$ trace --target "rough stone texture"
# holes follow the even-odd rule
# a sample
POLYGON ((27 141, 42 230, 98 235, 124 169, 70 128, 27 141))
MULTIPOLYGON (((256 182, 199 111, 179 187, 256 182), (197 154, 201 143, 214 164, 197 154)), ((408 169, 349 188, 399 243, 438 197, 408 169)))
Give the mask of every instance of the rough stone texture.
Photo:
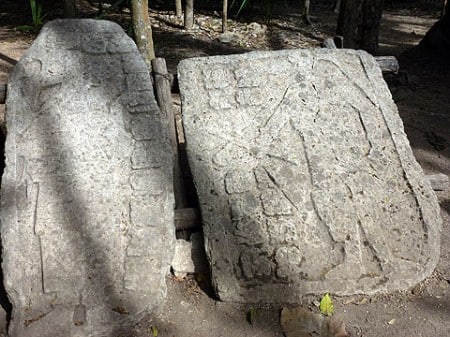
POLYGON ((203 237, 201 233, 193 233, 190 237, 190 242, 182 239, 176 240, 174 256, 172 262, 172 271, 175 276, 183 277, 190 273, 209 273, 209 269, 205 254, 203 243, 203 237))
POLYGON ((15 68, 9 80, 7 106, 6 170, 2 180, 1 213, 5 286, 14 307, 9 331, 11 337, 44 336, 117 336, 121 328, 125 329, 150 312, 157 311, 166 295, 165 277, 170 270, 174 239, 172 178, 170 174, 171 153, 166 136, 166 125, 154 98, 148 70, 134 43, 117 24, 105 21, 83 20, 59 20, 48 23, 15 68))
POLYGON ((175 245, 175 251, 171 266, 173 274, 179 277, 183 277, 190 273, 194 273, 194 266, 191 255, 192 251, 192 243, 188 241, 181 239, 177 239, 175 245))
POLYGON ((331 292, 338 294, 372 293, 392 291, 413 286, 432 272, 439 257, 439 233, 441 221, 436 197, 412 153, 395 105, 375 59, 363 52, 347 50, 293 50, 185 60, 178 67, 187 150, 199 198, 204 228, 206 250, 211 264, 213 282, 220 299, 244 302, 298 302, 303 294, 331 292))

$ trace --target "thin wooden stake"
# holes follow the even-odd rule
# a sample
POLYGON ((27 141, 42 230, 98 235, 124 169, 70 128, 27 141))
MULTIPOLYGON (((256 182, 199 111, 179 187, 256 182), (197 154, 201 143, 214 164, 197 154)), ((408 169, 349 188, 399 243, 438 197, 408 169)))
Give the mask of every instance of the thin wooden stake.
POLYGON ((162 112, 166 117, 168 121, 170 142, 174 154, 173 163, 174 190, 176 206, 177 209, 186 208, 186 203, 181 171, 179 163, 178 145, 176 128, 175 123, 175 119, 171 94, 170 76, 167 70, 165 59, 161 58, 156 58, 152 60, 152 66, 155 86, 156 98, 162 112))

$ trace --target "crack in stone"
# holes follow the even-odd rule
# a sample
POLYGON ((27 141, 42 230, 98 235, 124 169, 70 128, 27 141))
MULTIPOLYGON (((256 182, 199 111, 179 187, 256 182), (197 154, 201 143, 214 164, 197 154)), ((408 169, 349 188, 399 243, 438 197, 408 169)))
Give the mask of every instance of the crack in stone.
POLYGON ((365 156, 368 157, 373 149, 374 149, 372 142, 369 138, 369 134, 365 124, 364 119, 362 115, 361 110, 356 107, 351 103, 349 103, 350 106, 353 110, 357 112, 360 123, 364 132, 364 136, 368 143, 370 148, 366 153, 365 156))
POLYGON ((296 210, 298 211, 298 208, 292 200, 287 194, 281 187, 277 181, 276 181, 275 177, 271 174, 267 168, 263 166, 263 168, 269 178, 272 182, 283 195, 296 210))
POLYGON ((298 165, 294 162, 279 156, 268 153, 266 153, 266 156, 272 159, 278 160, 282 162, 287 163, 294 166, 296 166, 298 165))
POLYGON ((329 60, 321 59, 320 61, 331 64, 337 68, 340 72, 348 81, 350 83, 360 91, 370 102, 375 108, 380 109, 378 105, 374 101, 361 86, 360 86, 345 72, 343 70, 339 65, 334 62, 329 60))
POLYGON ((32 185, 32 194, 33 216, 33 233, 36 237, 38 242, 39 249, 40 271, 40 277, 41 287, 42 293, 46 293, 44 285, 44 263, 43 250, 41 238, 39 234, 37 234, 36 229, 37 221, 38 217, 38 204, 39 198, 40 186, 38 182, 34 182, 32 185))
POLYGON ((284 100, 286 97, 289 90, 292 86, 292 84, 291 84, 289 85, 288 85, 284 92, 282 97, 278 103, 273 110, 273 111, 269 117, 268 117, 263 125, 263 128, 266 127, 272 118, 278 111, 279 108, 284 101, 284 100))
POLYGON ((309 177, 312 191, 310 192, 309 196, 315 213, 320 222, 325 229, 328 235, 330 240, 333 244, 333 247, 337 243, 334 239, 329 227, 327 226, 325 221, 321 216, 319 211, 315 200, 313 194, 318 191, 314 190, 315 185, 313 179, 313 173, 311 167, 311 163, 305 145, 305 139, 302 131, 295 127, 291 119, 290 124, 294 131, 298 134, 301 144, 303 150, 303 154, 305 158, 309 177))
POLYGON ((377 251, 373 245, 370 241, 360 219, 358 219, 358 224, 361 235, 362 236, 360 236, 362 244, 368 247, 371 252, 374 259, 377 263, 378 267, 380 271, 384 271, 383 264, 382 266, 381 260, 378 255, 377 251))
MULTIPOLYGON (((415 200, 416 205, 420 215, 422 228, 425 233, 428 233, 427 226, 424 219, 423 212, 420 201, 419 202, 418 195, 421 193, 413 187, 411 183, 404 165, 405 165, 404 160, 403 161, 394 136, 396 135, 391 131, 391 126, 386 117, 385 112, 382 105, 378 108, 383 118, 384 123, 389 133, 391 141, 395 150, 397 157, 398 163, 399 161, 401 167, 404 180, 408 188, 413 196, 415 200)), ((428 236, 423 239, 427 242, 428 240, 428 236)))

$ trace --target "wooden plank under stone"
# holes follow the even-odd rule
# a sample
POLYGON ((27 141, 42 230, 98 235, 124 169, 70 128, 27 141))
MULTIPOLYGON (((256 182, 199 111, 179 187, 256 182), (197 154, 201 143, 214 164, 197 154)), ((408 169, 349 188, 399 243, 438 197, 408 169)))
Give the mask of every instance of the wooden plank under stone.
POLYGON ((375 58, 381 69, 384 74, 388 73, 392 73, 397 74, 399 70, 399 64, 397 59, 393 56, 375 56, 375 58))
MULTIPOLYGON (((374 58, 380 67, 383 73, 392 73, 397 74, 399 69, 399 64, 397 59, 393 56, 375 56, 374 58)), ((338 49, 335 42, 337 37, 333 38, 327 38, 322 42, 322 46, 323 48, 332 49, 338 49)))
POLYGON ((182 230, 193 229, 201 227, 200 219, 199 214, 199 210, 195 208, 185 208, 183 209, 176 209, 175 212, 174 216, 175 226, 176 230, 182 230))
POLYGON ((438 191, 443 191, 448 189, 449 187, 449 178, 446 174, 438 173, 440 174, 436 174, 426 175, 426 177, 429 181, 433 190, 438 191))

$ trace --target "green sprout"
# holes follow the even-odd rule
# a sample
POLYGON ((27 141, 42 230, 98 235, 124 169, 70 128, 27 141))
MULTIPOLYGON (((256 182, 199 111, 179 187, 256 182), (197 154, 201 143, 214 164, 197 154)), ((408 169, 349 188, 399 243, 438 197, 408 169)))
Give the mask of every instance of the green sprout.
POLYGON ((35 1, 37 0, 30 0, 30 4, 32 17, 33 24, 32 25, 28 25, 18 26, 17 28, 18 30, 35 32, 39 30, 42 26, 43 25, 43 21, 46 15, 42 13, 42 6, 35 1))

